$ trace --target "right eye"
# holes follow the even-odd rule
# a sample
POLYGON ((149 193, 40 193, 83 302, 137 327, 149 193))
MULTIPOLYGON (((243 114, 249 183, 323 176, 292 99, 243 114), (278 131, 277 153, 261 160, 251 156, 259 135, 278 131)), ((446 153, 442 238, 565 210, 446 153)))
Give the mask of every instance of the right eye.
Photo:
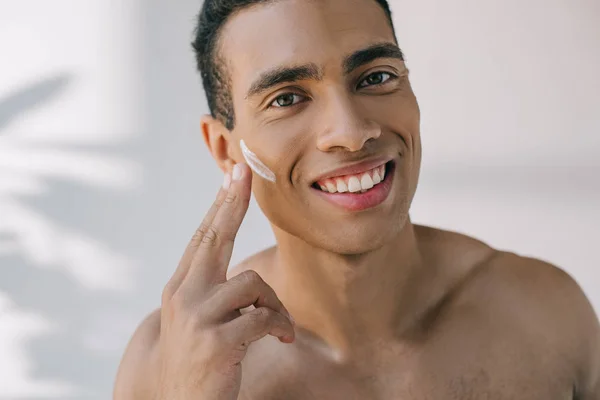
POLYGON ((303 96, 293 93, 286 93, 277 97, 270 105, 271 107, 282 108, 289 107, 299 103, 303 100, 303 96))

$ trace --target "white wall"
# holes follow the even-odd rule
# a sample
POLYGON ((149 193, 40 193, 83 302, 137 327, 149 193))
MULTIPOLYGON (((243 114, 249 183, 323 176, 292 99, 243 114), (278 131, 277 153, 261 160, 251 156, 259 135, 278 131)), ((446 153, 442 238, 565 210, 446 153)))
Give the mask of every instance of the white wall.
MULTIPOLYGON (((131 0, 53 0, 0 1, 0 300, 0 398, 109 398, 116 366, 132 331, 143 315, 159 304, 160 290, 173 270, 188 239, 211 202, 221 179, 198 134, 198 117, 207 110, 189 46, 194 19, 201 1, 131 0)), ((600 45, 600 3, 590 0, 475 1, 397 0, 392 2, 400 43, 408 57, 414 87, 423 111, 424 164, 412 214, 414 221, 466 232, 501 248, 539 257, 566 268, 579 282, 600 310, 599 256, 594 250, 600 236, 600 156, 600 45)), ((271 232, 255 206, 244 223, 234 257, 234 262, 273 242, 271 232)))
POLYGON ((596 307, 600 310, 600 258, 595 247, 600 239, 600 62, 600 3, 592 0, 472 1, 418 1, 398 0, 393 2, 399 41, 407 54, 414 87, 423 111, 422 131, 424 151, 422 178, 411 214, 417 222, 439 226, 471 234, 495 246, 544 259, 563 267, 578 280, 596 307))

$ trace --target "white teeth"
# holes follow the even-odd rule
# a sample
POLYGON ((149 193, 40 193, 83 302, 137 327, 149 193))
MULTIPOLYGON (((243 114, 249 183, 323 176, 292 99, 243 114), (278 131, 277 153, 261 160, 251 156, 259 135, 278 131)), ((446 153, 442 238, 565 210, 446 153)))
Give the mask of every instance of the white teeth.
POLYGON ((359 192, 363 193, 380 183, 385 179, 385 164, 359 176, 352 176, 345 178, 333 178, 326 180, 318 185, 322 191, 330 193, 344 193, 349 192, 354 193, 359 192))
POLYGON ((343 193, 348 192, 348 187, 344 181, 342 180, 344 179, 337 179, 336 182, 337 186, 337 190, 339 193, 343 193))
POLYGON ((374 183, 371 177, 368 173, 366 173, 362 175, 360 183, 363 190, 367 190, 372 188, 374 185, 374 183))
POLYGON ((375 170, 373 176, 373 183, 376 184, 380 183, 382 179, 381 178, 379 174, 378 170, 375 170))
POLYGON ((326 190, 330 192, 328 193, 335 193, 337 191, 337 187, 331 182, 327 182, 326 185, 326 190))
POLYGON ((361 184, 357 177, 353 176, 349 178, 348 184, 348 188, 350 192, 354 193, 359 191, 363 188, 361 188, 361 184))

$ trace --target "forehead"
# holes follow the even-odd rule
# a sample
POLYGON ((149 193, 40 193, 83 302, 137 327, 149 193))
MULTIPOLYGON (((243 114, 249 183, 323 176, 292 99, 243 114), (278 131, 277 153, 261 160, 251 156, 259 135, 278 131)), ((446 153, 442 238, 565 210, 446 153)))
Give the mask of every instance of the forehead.
POLYGON ((263 72, 277 66, 299 65, 313 63, 324 68, 325 72, 334 65, 340 68, 344 58, 354 51, 376 43, 395 41, 393 31, 381 6, 374 0, 278 0, 245 8, 230 18, 223 28, 220 41, 220 54, 225 58, 232 81, 233 89, 247 89, 251 82, 263 72))

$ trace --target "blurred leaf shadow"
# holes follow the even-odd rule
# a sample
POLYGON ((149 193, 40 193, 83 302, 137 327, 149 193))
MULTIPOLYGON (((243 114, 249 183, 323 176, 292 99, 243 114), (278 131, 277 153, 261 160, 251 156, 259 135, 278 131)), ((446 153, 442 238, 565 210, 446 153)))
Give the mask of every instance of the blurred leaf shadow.
POLYGON ((3 98, 0 98, 0 134, 12 121, 30 111, 37 106, 40 106, 56 97, 62 93, 73 79, 73 75, 68 73, 62 73, 50 78, 48 78, 20 89, 3 98))
MULTIPOLYGON (((98 193, 82 188, 75 182, 56 182, 46 179, 47 189, 42 195, 26 196, 0 188, 0 237, 14 242, 17 237, 16 250, 7 254, 0 253, 0 291, 6 294, 19 310, 41 316, 59 329, 33 337, 26 341, 25 353, 32 366, 29 370, 27 378, 32 382, 59 382, 72 386, 86 398, 94 398, 105 389, 107 382, 112 381, 114 372, 114 357, 91 348, 85 337, 96 326, 103 325, 90 310, 103 314, 104 320, 122 299, 117 295, 103 291, 90 291, 59 268, 45 268, 35 264, 24 253, 18 244, 18 235, 10 231, 10 225, 2 225, 3 206, 12 203, 31 211, 31 215, 43 217, 58 227, 64 227, 73 232, 84 232, 86 236, 101 237, 99 242, 105 243, 110 241, 108 232, 98 232, 81 214, 90 214, 90 208, 83 207, 75 209, 68 204, 78 203, 78 197, 87 197, 87 205, 91 206, 122 199, 114 198, 119 196, 108 192, 98 193)), ((65 92, 74 79, 74 74, 65 72, 24 87, 0 99, 0 135, 4 136, 11 123, 48 104, 65 92)), ((38 395, 31 397, 18 396, 20 398, 48 398, 38 395)), ((0 172, 10 174, 11 170, 3 171, 0 163, 0 172)), ((0 390, 2 385, 0 376, 0 390)))

